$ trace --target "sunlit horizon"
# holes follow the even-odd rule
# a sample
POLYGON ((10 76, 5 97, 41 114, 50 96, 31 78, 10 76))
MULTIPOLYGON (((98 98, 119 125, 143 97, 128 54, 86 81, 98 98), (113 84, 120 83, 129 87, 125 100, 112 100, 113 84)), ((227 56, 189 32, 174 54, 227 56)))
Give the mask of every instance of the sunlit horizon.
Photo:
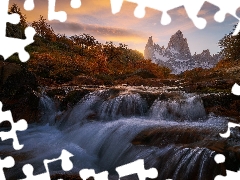
MULTIPOLYGON (((172 22, 168 25, 164 26, 160 24, 160 21, 162 13, 158 11, 146 8, 146 17, 141 19, 135 18, 133 14, 136 4, 127 2, 124 2, 123 6, 120 12, 114 15, 111 12, 110 0, 102 0, 101 2, 96 0, 82 0, 82 6, 78 9, 72 9, 70 6, 70 1, 64 1, 58 0, 56 6, 56 11, 62 10, 67 12, 68 16, 68 20, 64 23, 56 21, 48 22, 53 28, 56 33, 65 34, 68 36, 85 33, 94 36, 99 42, 104 43, 107 41, 111 41, 115 44, 122 43, 127 44, 129 48, 138 50, 139 52, 143 53, 144 49, 149 37, 152 36, 155 43, 166 47, 171 36, 179 30, 183 32, 184 37, 187 39, 191 54, 199 53, 208 48, 213 55, 219 52, 218 41, 226 34, 230 32, 235 24, 239 21, 233 17, 228 15, 223 23, 219 23, 214 20, 214 14, 218 11, 218 7, 212 5, 206 2, 199 13, 199 17, 202 17, 206 19, 208 24, 205 29, 201 30, 197 29, 188 17, 184 8, 181 7, 168 12, 172 18, 172 22)), ((23 9, 23 4, 25 0, 10 0, 10 4, 16 3, 27 16, 27 20, 31 22, 39 19, 40 15, 47 19, 47 0, 35 2, 36 8, 32 11, 28 12, 23 9)))

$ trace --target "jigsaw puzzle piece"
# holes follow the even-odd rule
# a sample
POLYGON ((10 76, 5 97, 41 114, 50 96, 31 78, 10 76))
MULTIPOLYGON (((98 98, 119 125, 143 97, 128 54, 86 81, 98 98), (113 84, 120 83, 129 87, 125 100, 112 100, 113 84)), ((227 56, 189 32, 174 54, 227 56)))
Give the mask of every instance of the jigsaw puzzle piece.
POLYGON ((13 139, 13 147, 15 150, 19 150, 23 148, 23 145, 20 145, 18 139, 16 132, 17 131, 23 131, 27 129, 28 125, 26 121, 22 119, 17 122, 14 122, 12 116, 11 111, 7 111, 3 112, 1 109, 2 109, 2 103, 0 102, 0 123, 1 123, 6 120, 10 122, 11 126, 11 130, 7 132, 0 132, 0 136, 2 140, 3 141, 9 139, 13 139))
POLYGON ((189 18, 192 20, 194 24, 197 28, 202 29, 206 27, 207 22, 204 18, 198 17, 198 13, 199 13, 205 1, 203 0, 194 0, 196 1, 189 0, 185 0, 184 5, 186 12, 189 18))
POLYGON ((145 160, 141 159, 134 162, 121 166, 116 168, 116 172, 117 171, 119 175, 119 180, 122 177, 129 176, 127 175, 137 174, 139 179, 140 180, 145 180, 147 178, 152 178, 150 179, 157 178, 158 174, 158 171, 154 168, 153 168, 146 170, 144 166, 144 161, 145 160))
POLYGON ((60 156, 59 157, 55 159, 47 160, 47 159, 43 161, 44 166, 46 170, 46 172, 41 174, 35 175, 33 175, 33 171, 34 169, 32 165, 30 164, 28 164, 24 165, 22 169, 24 174, 26 175, 26 178, 20 180, 51 180, 50 175, 49 169, 48 166, 49 163, 55 162, 59 160, 63 161, 62 162, 61 166, 64 171, 68 171, 72 169, 73 167, 72 161, 70 159, 73 155, 67 151, 63 149, 60 156))
MULTIPOLYGON (((178 7, 185 6, 187 12, 189 16, 193 21, 196 26, 202 29, 206 26, 206 21, 202 18, 197 17, 197 15, 202 6, 204 2, 204 0, 199 0, 195 1, 189 0, 177 0, 179 1, 171 0, 167 1, 163 0, 151 0, 145 1, 147 0, 124 0, 130 2, 135 3, 138 5, 134 11, 134 15, 139 18, 141 18, 145 16, 145 9, 146 7, 161 11, 162 11, 162 15, 161 22, 162 25, 166 25, 170 23, 171 22, 171 18, 168 13, 169 10, 172 10, 178 7)), ((118 13, 121 9, 123 2, 123 0, 111 0, 112 13, 114 14, 118 13)))
POLYGON ((1 40, 0 49, 0 54, 6 59, 15 53, 18 53, 21 61, 24 62, 28 60, 30 56, 29 55, 25 50, 24 48, 28 45, 34 42, 33 37, 34 36, 36 32, 35 31, 32 27, 28 27, 25 31, 26 39, 23 40, 21 39, 12 38, 6 37, 6 30, 7 22, 12 23, 10 24, 15 24, 19 23, 20 19, 20 18, 19 14, 13 13, 15 14, 8 14, 8 12, 9 0, 2 0, 0 4, 0 28, 0 42, 1 40))
POLYGON ((226 14, 228 13, 235 17, 235 18, 239 19, 239 18, 236 14, 237 9, 240 7, 240 1, 232 0, 225 1, 213 0, 206 0, 210 3, 214 5, 219 7, 221 9, 215 14, 214 19, 218 22, 223 22, 225 19, 226 14))
MULTIPOLYGON (((146 7, 161 11, 162 11, 162 15, 161 22, 162 25, 166 25, 170 23, 171 22, 171 18, 168 13, 168 11, 174 9, 178 7, 184 6, 187 13, 189 17, 197 28, 201 29, 205 28, 207 22, 204 18, 198 17, 198 13, 199 13, 202 7, 205 2, 205 0, 171 0, 167 1, 163 0, 125 0, 129 2, 136 3, 137 5, 136 10, 135 8, 134 14, 136 17, 141 18, 145 16, 145 9, 146 7)), ((208 0, 208 2, 220 8, 220 11, 216 13, 214 17, 217 22, 223 22, 227 13, 231 14, 231 15, 240 20, 240 18, 236 16, 236 11, 240 6, 240 1, 232 0, 227 1, 215 0, 208 0)), ((111 0, 111 6, 113 15, 114 14, 118 13, 121 9, 124 0, 116 0, 111 0)), ((240 25, 238 25, 233 34, 234 35, 238 34, 238 33, 240 29, 240 25)))
POLYGON ((239 35, 238 34, 240 31, 240 19, 239 22, 235 29, 233 33, 233 36, 239 35))
POLYGON ((227 175, 225 177, 221 175, 217 175, 214 180, 234 180, 239 179, 240 175, 240 171, 236 172, 231 171, 227 170, 226 169, 226 173, 227 175))
POLYGON ((44 165, 47 170, 48 170, 48 168, 47 164, 60 160, 62 161, 61 165, 63 170, 66 171, 68 171, 72 169, 73 167, 73 165, 70 159, 70 157, 73 157, 73 155, 67 151, 63 149, 60 156, 58 158, 50 160, 44 160, 44 165))
POLYGON ((34 2, 34 0, 25 0, 24 5, 24 9, 28 11, 32 11, 35 7, 34 2))
POLYGON ((0 178, 1 180, 5 180, 6 179, 3 171, 3 168, 10 168, 14 166, 15 164, 15 163, 14 159, 10 156, 6 157, 6 158, 2 160, 1 158, 0 161, 0 178))
POLYGON ((225 156, 221 154, 216 154, 218 155, 215 155, 214 159, 217 164, 224 163, 225 161, 225 156))
POLYGON ((33 175, 33 171, 34 169, 32 165, 31 164, 28 164, 24 165, 22 169, 23 171, 23 172, 26 176, 25 180, 51 180, 50 175, 47 171, 47 173, 43 173, 38 175, 33 175))
POLYGON ((124 0, 110 0, 112 13, 115 14, 119 12, 120 12, 122 5, 124 0))
POLYGON ((80 177, 84 180, 87 180, 88 178, 93 177, 94 179, 95 180, 108 180, 108 172, 106 171, 96 174, 94 170, 92 169, 84 169, 79 172, 80 177))
POLYGON ((13 54, 18 52, 19 58, 22 62, 26 62, 30 57, 29 52, 28 54, 25 50, 25 47, 34 42, 33 38, 36 33, 35 29, 31 27, 27 27, 25 30, 25 33, 26 39, 19 39, 6 37, 2 38, 0 36, 0 41, 5 42, 0 44, 0 54, 6 59, 12 55, 13 54))
MULTIPOLYGON (((64 11, 60 11, 56 12, 55 9, 56 4, 56 0, 48 0, 48 20, 59 20, 61 22, 65 22, 67 19, 67 13, 64 11)), ((24 9, 29 11, 33 10, 35 6, 34 4, 34 0, 25 0, 24 7, 24 9)), ((79 8, 81 5, 81 0, 71 0, 70 4, 72 8, 79 8)))
POLYGON ((240 96, 240 86, 236 83, 235 83, 232 88, 231 90, 232 94, 239 96, 240 96))
MULTIPOLYGON (((230 14, 234 17, 238 19, 240 23, 240 18, 236 15, 237 8, 238 9, 240 6, 240 1, 238 0, 230 0, 226 1, 214 0, 208 0, 208 2, 214 5, 219 7, 221 9, 215 14, 214 19, 218 22, 223 22, 225 20, 226 14, 230 14)), ((238 25, 235 30, 233 34, 233 36, 238 34, 240 30, 240 24, 239 22, 238 25)))
POLYGON ((81 0, 71 0, 71 4, 70 2, 71 7, 76 9, 81 7, 81 0))
POLYGON ((240 127, 240 124, 236 124, 236 123, 229 122, 228 125, 228 129, 226 133, 222 133, 224 134, 219 133, 221 137, 226 138, 228 138, 230 135, 230 128, 239 127, 240 127))
POLYGON ((3 0, 1 1, 0 12, 0 18, 1 16, 0 21, 0 38, 5 37, 6 35, 6 23, 8 22, 12 24, 16 24, 20 22, 20 16, 17 14, 16 13, 12 14, 8 14, 9 0, 3 0))
POLYGON ((56 0, 48 0, 48 20, 59 20, 61 22, 65 22, 67 19, 67 13, 64 11, 60 11, 56 12, 55 9, 56 0))

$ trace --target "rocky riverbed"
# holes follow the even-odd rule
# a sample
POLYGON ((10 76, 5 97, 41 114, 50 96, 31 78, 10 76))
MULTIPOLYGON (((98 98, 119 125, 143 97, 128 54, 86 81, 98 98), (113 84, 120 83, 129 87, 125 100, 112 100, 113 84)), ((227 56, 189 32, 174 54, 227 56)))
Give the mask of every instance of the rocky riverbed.
MULTIPOLYGON (((20 133, 20 142, 26 144, 26 148, 18 153, 13 152, 8 142, 2 144, 0 151, 3 156, 11 155, 17 159, 17 167, 7 171, 7 176, 14 179, 15 176, 23 176, 19 168, 26 163, 32 163, 39 168, 36 172, 42 172, 41 159, 55 157, 60 149, 64 148, 75 154, 74 169, 70 174, 65 174, 58 169, 53 171, 52 178, 78 179, 77 171, 83 168, 93 168, 99 171, 108 170, 114 179, 114 168, 118 166, 141 158, 145 159, 147 167, 156 167, 160 173, 158 179, 170 178, 177 179, 212 179, 218 174, 225 174, 226 169, 234 171, 239 170, 240 164, 239 128, 232 129, 230 138, 226 139, 220 137, 219 133, 225 133, 229 121, 239 123, 240 119, 240 98, 224 90, 233 82, 212 82, 197 85, 181 80, 167 80, 155 81, 155 86, 140 85, 136 86, 125 84, 112 86, 96 85, 78 85, 69 83, 60 85, 56 84, 41 85, 35 76, 22 67, 17 65, 12 66, 7 63, 1 65, 1 73, 4 77, 1 81, 1 100, 4 105, 3 110, 11 110, 15 121, 22 119, 26 119, 30 125, 28 131, 20 133), (219 153, 225 155, 227 162, 217 165, 214 160, 214 156, 219 153), (38 143, 31 141, 31 139, 37 139, 38 143), (217 92, 211 90, 224 89, 217 92), (49 150, 47 154, 42 154, 47 150, 49 150), (186 164, 192 164, 188 168, 186 164), (79 166, 79 161, 83 162, 79 166), (168 169, 165 167, 173 167, 168 169)), ((0 125, 8 126, 7 122, 0 125)))

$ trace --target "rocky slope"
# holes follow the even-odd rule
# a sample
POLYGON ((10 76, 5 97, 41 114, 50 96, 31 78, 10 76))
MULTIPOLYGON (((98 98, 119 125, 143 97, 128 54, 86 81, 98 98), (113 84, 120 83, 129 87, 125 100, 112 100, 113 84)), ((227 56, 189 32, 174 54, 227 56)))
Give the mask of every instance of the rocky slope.
POLYGON ((150 59, 155 63, 161 65, 166 66, 170 68, 174 74, 178 74, 187 70, 189 70, 200 67, 203 68, 211 68, 216 65, 219 60, 220 56, 218 54, 214 55, 211 55, 209 50, 202 50, 204 51, 200 54, 196 54, 192 55, 191 54, 187 41, 187 39, 183 37, 183 33, 179 30, 171 37, 167 47, 166 48, 163 46, 161 47, 153 42, 152 37, 149 37, 148 42, 145 47, 144 56, 146 59, 150 59))

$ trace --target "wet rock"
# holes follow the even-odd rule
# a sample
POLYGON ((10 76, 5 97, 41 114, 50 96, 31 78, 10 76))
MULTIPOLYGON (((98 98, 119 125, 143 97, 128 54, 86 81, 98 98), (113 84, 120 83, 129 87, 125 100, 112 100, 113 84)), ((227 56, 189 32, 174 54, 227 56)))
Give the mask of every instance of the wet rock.
POLYGON ((46 95, 50 97, 51 98, 57 98, 59 96, 63 97, 67 95, 66 94, 65 90, 60 88, 58 88, 54 89, 46 90, 46 95))
POLYGON ((159 94, 157 93, 147 93, 143 92, 141 93, 140 91, 139 95, 140 94, 142 98, 146 100, 148 108, 149 109, 157 98, 159 97, 159 94))
POLYGON ((77 90, 74 90, 69 92, 62 101, 61 103, 60 101, 60 110, 65 110, 69 107, 72 107, 78 103, 83 97, 89 93, 90 93, 90 91, 85 89, 81 89, 77 90))
POLYGON ((145 131, 144 131, 136 136, 132 143, 136 145, 142 144, 146 145, 162 147, 166 146, 170 144, 181 145, 195 143, 204 140, 206 137, 211 136, 216 136, 217 134, 218 133, 213 134, 211 130, 203 129, 205 130, 200 130, 196 128, 183 128, 179 129, 178 127, 172 127, 171 129, 169 128, 156 128, 145 131))
POLYGON ((164 128, 158 127, 160 128, 155 128, 144 131, 139 134, 133 139, 132 143, 135 145, 142 145, 153 146, 162 148, 167 146, 172 145, 183 148, 189 148, 193 149, 198 148, 206 148, 216 152, 224 155, 226 159, 225 163, 221 164, 221 170, 220 172, 224 174, 226 169, 233 171, 238 171, 240 167, 240 147, 238 144, 239 138, 239 134, 240 136, 239 130, 234 134, 232 130, 230 137, 226 139, 220 137, 219 134, 224 132, 213 132, 212 130, 204 129, 203 130, 196 128, 180 128, 182 129, 172 127, 170 128, 164 128))
POLYGON ((0 81, 0 85, 4 85, 6 81, 8 78, 9 77, 14 74, 20 72, 22 69, 23 68, 19 65, 15 63, 12 63, 0 61, 0 74, 1 78, 0 81))
POLYGON ((240 121, 240 97, 232 94, 217 93, 219 94, 207 94, 202 96, 203 103, 207 113, 213 113, 220 116, 232 117, 236 119, 237 123, 238 122, 240 121))
POLYGON ((21 66, 15 65, 10 65, 10 62, 5 68, 11 67, 8 71, 4 71, 2 72, 7 72, 9 73, 4 73, 7 78, 6 80, 2 81, 3 85, 0 91, 0 98, 3 103, 3 110, 11 110, 12 112, 13 118, 16 122, 20 119, 24 119, 29 123, 35 122, 38 121, 39 117, 38 104, 39 106, 39 97, 36 96, 35 92, 38 88, 38 84, 34 75, 28 71, 21 67, 21 69, 17 71, 13 71, 19 68, 21 66))
POLYGON ((34 90, 37 91, 38 84, 34 75, 28 71, 23 69, 22 70, 9 76, 6 81, 3 85, 2 92, 4 97, 19 97, 24 96, 24 95, 29 93, 34 90))

